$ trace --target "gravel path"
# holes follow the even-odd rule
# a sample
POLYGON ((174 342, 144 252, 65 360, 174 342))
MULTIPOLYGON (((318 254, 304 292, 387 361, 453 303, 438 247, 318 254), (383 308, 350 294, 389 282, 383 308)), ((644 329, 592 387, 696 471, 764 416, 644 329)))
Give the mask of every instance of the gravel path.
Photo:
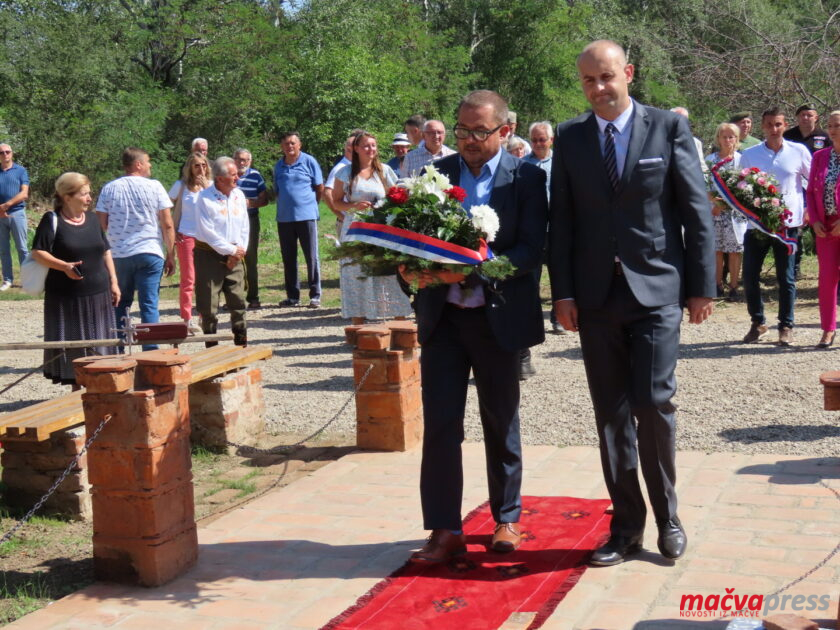
MULTIPOLYGON (((814 292, 806 289, 797 306, 796 345, 788 349, 776 347, 772 329, 765 343, 749 346, 739 343, 749 325, 744 304, 720 305, 711 320, 701 326, 684 326, 678 377, 678 449, 827 456, 840 455, 840 426, 837 413, 822 411, 822 389, 818 381, 821 372, 840 367, 840 353, 812 349, 820 334, 814 292)), ((249 341, 272 344, 274 356, 263 368, 268 420, 275 433, 305 435, 321 426, 345 402, 352 387, 351 352, 343 342, 343 322, 336 308, 319 310, 266 308, 249 314, 249 341)), ((522 438, 527 444, 596 445, 593 417, 577 335, 548 336, 546 342, 532 351, 538 375, 524 384, 522 399, 522 438)), ((0 341, 36 341, 42 338, 42 301, 0 301, 0 341)), ((38 374, 0 396, 0 412, 12 410, 66 392, 69 388, 52 385, 38 374)), ((41 363, 41 351, 4 351, 0 371, 0 389, 41 363)), ((328 438, 352 437, 356 428, 352 404, 328 432, 328 438)), ((471 388, 467 414, 467 440, 481 439, 476 399, 471 388)), ((162 320, 177 319, 177 305, 173 302, 162 303, 162 320)), ((198 351, 200 344, 183 346, 186 352, 198 351)), ((775 304, 769 304, 767 314, 775 314, 775 304)))

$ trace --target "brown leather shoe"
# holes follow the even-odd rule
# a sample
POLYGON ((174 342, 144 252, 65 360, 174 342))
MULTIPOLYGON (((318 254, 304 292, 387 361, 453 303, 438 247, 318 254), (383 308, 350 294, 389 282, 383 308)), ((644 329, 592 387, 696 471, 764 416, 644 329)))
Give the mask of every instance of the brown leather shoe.
POLYGON ((498 523, 495 528, 490 549, 497 552, 506 553, 514 551, 521 545, 521 532, 519 523, 498 523))
POLYGON ((409 558, 411 562, 432 564, 445 562, 456 556, 466 554, 465 536, 463 533, 455 535, 449 529, 434 529, 428 539, 426 544, 409 558))

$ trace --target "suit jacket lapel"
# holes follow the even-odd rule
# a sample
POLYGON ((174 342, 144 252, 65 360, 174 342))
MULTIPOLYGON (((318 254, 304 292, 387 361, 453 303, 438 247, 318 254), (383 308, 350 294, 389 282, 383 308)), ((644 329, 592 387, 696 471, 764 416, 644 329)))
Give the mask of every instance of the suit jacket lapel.
POLYGON ((627 184, 633 171, 641 156, 642 150, 644 146, 650 122, 644 107, 633 101, 634 110, 633 117, 633 121, 630 140, 620 183, 620 189, 624 188, 627 184))

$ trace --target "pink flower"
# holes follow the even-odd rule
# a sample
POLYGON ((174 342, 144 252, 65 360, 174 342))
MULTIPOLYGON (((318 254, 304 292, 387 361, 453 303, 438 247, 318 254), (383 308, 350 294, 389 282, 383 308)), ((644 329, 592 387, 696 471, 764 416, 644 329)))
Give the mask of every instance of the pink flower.
POLYGON ((761 199, 759 198, 754 198, 753 205, 758 208, 759 207, 761 206, 761 199))
POLYGON ((771 201, 771 205, 773 205, 775 207, 780 207, 781 203, 779 199, 777 198, 772 198, 771 201))
POLYGON ((758 177, 756 180, 759 185, 764 186, 766 185, 767 181, 764 177, 758 177))
POLYGON ((750 169, 748 168, 744 168, 743 170, 742 168, 741 174, 742 176, 746 176, 750 174, 750 169))
POLYGON ((736 185, 737 188, 742 190, 746 188, 748 184, 747 183, 745 180, 740 180, 736 185))

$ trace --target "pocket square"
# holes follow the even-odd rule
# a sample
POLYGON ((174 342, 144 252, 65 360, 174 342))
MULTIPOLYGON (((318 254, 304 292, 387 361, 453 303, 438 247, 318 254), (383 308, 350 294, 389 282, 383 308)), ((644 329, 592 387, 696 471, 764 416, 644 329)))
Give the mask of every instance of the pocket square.
POLYGON ((648 164, 664 162, 662 157, 653 157, 651 158, 646 158, 640 159, 638 163, 641 164, 648 164))

